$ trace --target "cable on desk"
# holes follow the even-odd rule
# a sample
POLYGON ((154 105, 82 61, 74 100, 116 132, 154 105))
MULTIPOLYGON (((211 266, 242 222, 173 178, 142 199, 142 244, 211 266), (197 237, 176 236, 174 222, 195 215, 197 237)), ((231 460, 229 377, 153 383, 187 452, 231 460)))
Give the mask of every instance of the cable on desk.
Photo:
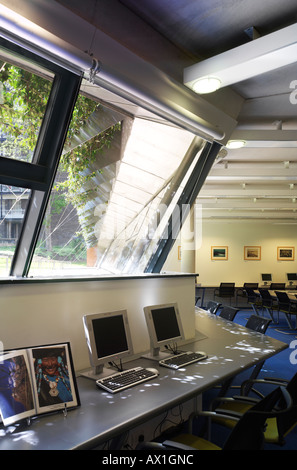
POLYGON ((118 365, 113 361, 109 361, 109 365, 115 368, 118 372, 122 372, 124 370, 122 365, 122 361, 120 358, 120 365, 118 365))
POLYGON ((178 350, 177 343, 176 344, 175 342, 173 346, 169 345, 165 345, 165 349, 166 349, 170 352, 175 355, 180 353, 183 351, 178 350))

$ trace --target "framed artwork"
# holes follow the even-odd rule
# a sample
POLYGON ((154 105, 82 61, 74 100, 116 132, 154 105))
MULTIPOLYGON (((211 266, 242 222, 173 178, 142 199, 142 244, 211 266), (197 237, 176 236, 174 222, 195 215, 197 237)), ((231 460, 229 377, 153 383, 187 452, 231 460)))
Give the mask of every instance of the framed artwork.
POLYGON ((69 342, 8 351, 0 355, 0 415, 5 426, 23 419, 27 419, 36 415, 61 410, 65 413, 66 409, 79 406, 80 402, 69 342))
POLYGON ((244 259, 247 260, 261 260, 261 247, 259 246, 244 246, 244 259))
POLYGON ((228 260, 228 246, 212 246, 211 249, 211 259, 214 260, 228 260))
POLYGON ((277 247, 277 259, 280 260, 289 261, 293 261, 295 256, 295 248, 293 247, 277 247))

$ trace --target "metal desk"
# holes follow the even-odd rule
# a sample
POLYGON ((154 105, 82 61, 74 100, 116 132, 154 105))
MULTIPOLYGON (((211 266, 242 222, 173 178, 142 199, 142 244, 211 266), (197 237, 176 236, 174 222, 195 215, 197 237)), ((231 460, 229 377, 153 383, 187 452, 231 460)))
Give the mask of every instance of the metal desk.
MULTIPOLYGON (((286 344, 197 309, 196 316, 196 328, 206 337, 195 343, 188 344, 186 349, 206 351, 209 357, 205 361, 189 366, 184 370, 175 371, 159 367, 160 375, 157 379, 119 393, 112 395, 98 389, 93 381, 82 377, 77 378, 81 403, 80 407, 69 411, 65 418, 61 412, 32 419, 30 426, 13 425, 7 428, 0 427, 0 450, 79 449, 88 449, 96 447, 107 440, 115 438, 124 432, 159 415, 163 412, 200 394, 207 389, 268 358, 287 348, 286 344)), ((156 362, 140 358, 128 364, 137 365, 156 367, 156 362)))

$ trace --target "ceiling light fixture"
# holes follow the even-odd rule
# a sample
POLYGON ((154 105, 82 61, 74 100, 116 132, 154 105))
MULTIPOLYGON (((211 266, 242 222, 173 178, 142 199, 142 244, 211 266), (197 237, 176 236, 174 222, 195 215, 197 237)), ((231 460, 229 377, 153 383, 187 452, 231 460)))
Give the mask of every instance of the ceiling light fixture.
POLYGON ((227 142, 226 147, 229 149, 238 149, 244 147, 246 145, 246 141, 242 140, 231 140, 227 142))
POLYGON ((192 86, 193 90, 194 91, 199 94, 204 94, 211 93, 219 89, 221 85, 221 81, 216 77, 208 76, 204 76, 206 77, 202 77, 195 81, 194 82, 192 86))
POLYGON ((184 84, 194 90, 195 83, 201 78, 210 77, 216 77, 221 83, 221 87, 228 86, 259 75, 285 66, 296 62, 297 46, 296 38, 297 36, 297 23, 275 32, 253 40, 240 46, 207 59, 203 60, 184 69, 184 84))

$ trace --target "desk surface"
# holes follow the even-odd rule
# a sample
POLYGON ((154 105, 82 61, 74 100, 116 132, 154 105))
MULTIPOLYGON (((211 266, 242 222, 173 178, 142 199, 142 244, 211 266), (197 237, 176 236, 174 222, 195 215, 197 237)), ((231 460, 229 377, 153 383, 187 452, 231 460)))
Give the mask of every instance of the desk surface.
MULTIPOLYGON (((276 291, 280 292, 284 292, 287 294, 291 301, 297 302, 296 294, 297 296, 297 292, 296 291, 282 290, 272 290, 268 289, 268 291, 272 297, 277 298, 276 291)), ((260 291, 258 289, 254 289, 254 292, 259 295, 260 295, 260 291)))
MULTIPOLYGON (((80 407, 69 411, 66 417, 59 413, 34 418, 29 426, 12 425, 6 428, 0 426, 0 450, 79 449, 92 448, 158 415, 167 410, 196 396, 205 390, 285 349, 289 345, 252 331, 216 316, 197 310, 196 315, 196 329, 206 336, 199 341, 187 345, 188 350, 203 350, 209 355, 207 360, 189 366, 184 370, 176 371, 159 367, 160 375, 157 379, 113 395, 98 389, 92 380, 79 376, 77 380, 81 403, 80 407)), ((156 367, 156 363, 147 359, 139 358, 128 365, 139 365, 156 367)))

